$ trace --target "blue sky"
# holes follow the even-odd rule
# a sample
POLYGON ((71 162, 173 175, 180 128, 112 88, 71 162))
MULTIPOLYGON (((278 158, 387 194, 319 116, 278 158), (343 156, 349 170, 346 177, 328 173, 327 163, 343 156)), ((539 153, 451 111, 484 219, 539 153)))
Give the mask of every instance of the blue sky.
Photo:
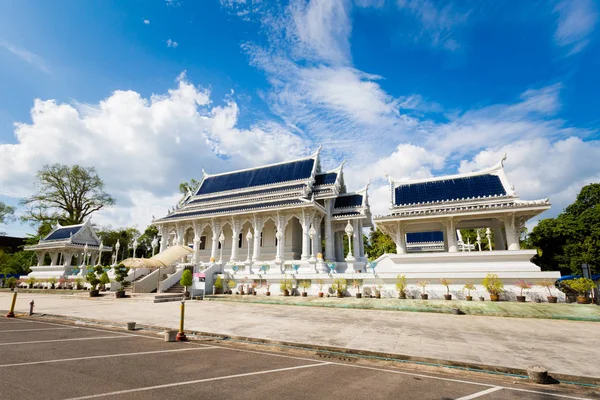
MULTIPOLYGON (((474 1, 437 2, 429 0, 300 1, 283 2, 226 0, 216 1, 0 1, 0 200, 13 205, 31 192, 34 173, 44 164, 55 162, 95 165, 118 204, 95 217, 100 224, 145 226, 154 214, 158 217, 177 201, 178 182, 201 176, 201 169, 217 172, 283 160, 310 153, 323 143, 323 168, 333 168, 345 157, 346 182, 354 190, 372 180, 371 201, 375 214, 385 212, 388 199, 384 173, 404 179, 475 170, 494 164, 507 152, 506 170, 518 193, 525 199, 550 197, 555 207, 544 216, 554 216, 572 201, 581 187, 600 178, 598 131, 600 124, 596 97, 600 89, 599 3, 591 0, 478 2, 474 1)), ((10 234, 22 235, 31 228, 15 223, 0 228, 10 234)))

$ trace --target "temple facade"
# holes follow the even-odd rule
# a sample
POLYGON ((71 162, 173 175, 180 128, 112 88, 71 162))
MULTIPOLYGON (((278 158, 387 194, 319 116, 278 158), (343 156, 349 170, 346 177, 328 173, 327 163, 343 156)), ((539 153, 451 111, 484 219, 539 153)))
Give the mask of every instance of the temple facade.
POLYGON ((328 271, 323 260, 334 262, 340 271, 363 270, 367 262, 362 235, 363 228, 372 226, 368 200, 368 185, 356 192, 347 192, 344 182, 343 163, 335 169, 327 171, 320 170, 320 149, 310 156, 280 163, 219 174, 204 173, 199 185, 186 195, 169 214, 152 222, 158 227, 161 238, 161 251, 174 244, 187 245, 195 250, 188 261, 195 265, 222 264, 225 271, 250 274, 257 273, 283 274, 293 272, 315 273, 328 271))

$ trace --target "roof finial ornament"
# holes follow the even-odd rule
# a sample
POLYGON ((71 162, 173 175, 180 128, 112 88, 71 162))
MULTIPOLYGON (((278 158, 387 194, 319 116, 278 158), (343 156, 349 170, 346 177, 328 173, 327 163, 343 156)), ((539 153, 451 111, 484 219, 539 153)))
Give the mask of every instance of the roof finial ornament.
POLYGON ((507 153, 505 152, 503 156, 503 157, 500 162, 502 168, 503 166, 504 168, 504 162, 506 161, 507 157, 507 153))
POLYGON ((203 167, 202 170, 203 177, 207 177, 208 175, 208 174, 203 167))

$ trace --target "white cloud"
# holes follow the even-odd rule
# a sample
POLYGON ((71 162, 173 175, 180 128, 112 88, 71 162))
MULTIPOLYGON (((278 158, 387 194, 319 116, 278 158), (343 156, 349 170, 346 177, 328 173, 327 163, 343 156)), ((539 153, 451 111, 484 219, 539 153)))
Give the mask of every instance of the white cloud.
POLYGON ((46 73, 50 73, 50 71, 45 60, 40 56, 27 50, 13 44, 0 40, 0 48, 3 48, 21 59, 26 62, 34 66, 40 70, 46 73))
POLYGON ((149 25, 150 24, 150 20, 146 19, 144 19, 143 22, 144 24, 149 25))
POLYGON ((95 166, 101 178, 105 180, 107 191, 117 198, 117 206, 102 212, 94 219, 117 226, 134 223, 142 228, 149 223, 152 213, 159 217, 165 214, 167 205, 172 206, 179 183, 193 178, 200 179, 202 167, 208 172, 218 172, 279 161, 306 154, 311 150, 306 143, 275 122, 261 123, 244 130, 237 127, 239 110, 233 98, 228 98, 222 105, 213 105, 208 90, 194 85, 182 74, 177 80, 175 87, 164 94, 157 94, 145 99, 135 91, 116 91, 97 104, 66 104, 51 100, 35 100, 31 113, 31 123, 15 123, 16 144, 0 144, 0 195, 18 198, 32 194, 34 175, 45 163, 62 163, 95 166))
POLYGON ((173 39, 169 39, 166 41, 167 47, 176 48, 178 47, 178 42, 171 40, 173 39))
POLYGON ((589 37, 594 29, 598 19, 598 13, 596 5, 592 0, 566 0, 561 2, 555 7, 555 11, 558 15, 557 26, 554 36, 554 40, 558 46, 567 48, 569 51, 568 56, 579 52, 585 48, 589 42, 589 37))

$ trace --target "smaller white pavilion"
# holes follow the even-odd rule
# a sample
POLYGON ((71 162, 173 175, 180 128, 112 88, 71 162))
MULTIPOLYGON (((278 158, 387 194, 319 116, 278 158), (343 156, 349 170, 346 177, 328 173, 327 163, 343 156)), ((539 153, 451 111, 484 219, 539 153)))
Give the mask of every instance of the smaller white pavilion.
POLYGON ((32 272, 28 275, 40 279, 68 277, 75 272, 80 275, 85 275, 85 265, 95 265, 103 252, 112 252, 112 247, 104 246, 94 231, 88 219, 85 223, 76 225, 64 226, 57 224, 50 234, 40 240, 38 244, 25 246, 24 250, 36 252, 37 260, 37 265, 30 268, 32 272), (45 264, 46 254, 50 259, 50 265, 45 264))

